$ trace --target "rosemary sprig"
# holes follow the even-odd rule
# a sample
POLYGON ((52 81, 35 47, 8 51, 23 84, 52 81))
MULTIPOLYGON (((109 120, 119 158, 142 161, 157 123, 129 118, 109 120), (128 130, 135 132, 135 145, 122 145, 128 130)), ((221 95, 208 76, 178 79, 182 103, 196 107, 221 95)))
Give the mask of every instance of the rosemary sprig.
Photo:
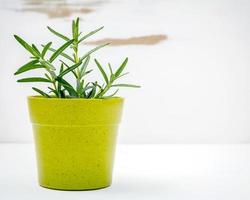
POLYGON ((114 73, 110 64, 108 64, 109 71, 109 75, 106 73, 104 68, 97 59, 94 60, 96 65, 104 79, 105 83, 101 85, 97 82, 89 81, 88 83, 85 79, 86 76, 94 70, 88 68, 92 54, 98 50, 108 45, 108 44, 99 45, 83 54, 79 53, 79 45, 88 38, 103 29, 103 27, 94 30, 82 36, 79 30, 79 18, 72 21, 71 37, 61 33, 50 27, 47 27, 50 32, 64 41, 64 43, 58 48, 52 47, 52 42, 48 42, 47 44, 41 46, 41 50, 34 44, 28 44, 25 40, 14 34, 15 39, 31 54, 30 60, 16 71, 13 75, 18 75, 31 70, 42 69, 46 71, 43 77, 28 77, 17 80, 17 82, 42 82, 52 85, 48 86, 49 94, 35 87, 31 88, 41 95, 47 98, 57 97, 58 98, 110 98, 117 94, 120 87, 129 87, 138 88, 139 86, 130 84, 116 83, 116 80, 129 73, 123 73, 128 61, 127 57, 114 73), (65 78, 69 73, 73 75, 75 79, 75 86, 68 82, 65 78), (110 88, 119 88, 112 93, 108 95, 110 88), (60 69, 55 64, 57 59, 60 61, 60 69), (67 50, 72 50, 71 54, 67 54, 67 50))

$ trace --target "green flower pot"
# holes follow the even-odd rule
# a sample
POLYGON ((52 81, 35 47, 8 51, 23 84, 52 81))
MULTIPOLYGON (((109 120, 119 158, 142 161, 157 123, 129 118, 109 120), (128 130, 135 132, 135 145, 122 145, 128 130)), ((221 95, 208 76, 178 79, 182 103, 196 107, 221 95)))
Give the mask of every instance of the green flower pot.
POLYGON ((122 98, 98 99, 70 99, 46 98, 35 96, 29 96, 28 103, 30 116, 33 127, 34 137, 36 147, 39 184, 44 187, 53 189, 66 190, 88 190, 102 188, 110 186, 112 179, 112 173, 118 126, 121 119, 122 109, 124 100, 122 98))

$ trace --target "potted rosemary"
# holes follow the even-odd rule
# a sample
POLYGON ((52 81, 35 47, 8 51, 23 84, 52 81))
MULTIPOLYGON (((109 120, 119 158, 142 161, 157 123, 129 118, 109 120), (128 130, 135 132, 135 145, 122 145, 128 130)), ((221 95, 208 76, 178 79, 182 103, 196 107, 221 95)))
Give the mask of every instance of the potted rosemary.
POLYGON ((28 71, 40 69, 45 71, 44 76, 38 77, 30 77, 22 78, 16 81, 21 83, 32 82, 42 82, 48 85, 48 93, 36 87, 31 88, 40 95, 28 96, 28 104, 31 122, 32 122, 37 156, 38 176, 40 185, 47 188, 66 190, 83 190, 103 188, 110 185, 112 180, 112 171, 118 126, 121 118, 123 103, 124 99, 120 97, 115 97, 120 87, 132 87, 137 88, 138 86, 129 84, 117 83, 120 78, 125 75, 124 70, 128 61, 128 57, 115 70, 108 64, 108 73, 97 59, 93 59, 97 69, 103 77, 104 83, 101 84, 96 81, 87 81, 86 76, 90 74, 93 69, 89 69, 88 65, 94 52, 108 44, 98 46, 83 54, 78 51, 79 45, 89 37, 102 29, 103 27, 97 29, 85 35, 79 31, 79 18, 72 21, 72 36, 68 37, 48 27, 49 31, 64 41, 63 45, 58 48, 52 47, 52 41, 38 48, 35 44, 29 44, 20 37, 14 34, 15 39, 31 54, 30 61, 19 68, 14 75, 18 75, 28 71), (69 76, 73 76, 75 80, 75 84, 71 84, 68 80, 69 76), (113 88, 115 90, 110 93, 113 88))

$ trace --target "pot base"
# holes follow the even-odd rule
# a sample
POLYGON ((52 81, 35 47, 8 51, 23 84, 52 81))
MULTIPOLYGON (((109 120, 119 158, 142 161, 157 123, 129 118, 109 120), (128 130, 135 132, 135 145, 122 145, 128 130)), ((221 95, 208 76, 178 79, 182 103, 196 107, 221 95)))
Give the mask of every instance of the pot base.
POLYGON ((89 188, 84 188, 86 187, 74 189, 70 188, 72 189, 68 188, 63 188, 55 187, 47 186, 40 184, 39 185, 44 188, 53 190, 66 191, 83 191, 98 190, 107 188, 111 186, 111 184, 104 186, 89 188))

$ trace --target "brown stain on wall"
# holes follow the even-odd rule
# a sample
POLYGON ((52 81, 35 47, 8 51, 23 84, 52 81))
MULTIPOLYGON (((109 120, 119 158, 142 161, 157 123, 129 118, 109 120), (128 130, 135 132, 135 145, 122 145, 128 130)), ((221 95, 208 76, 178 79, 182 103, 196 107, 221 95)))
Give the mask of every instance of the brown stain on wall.
POLYGON ((58 6, 54 7, 50 7, 46 8, 44 7, 40 7, 24 8, 20 10, 23 12, 35 12, 45 14, 50 18, 60 18, 69 17, 74 14, 76 13, 80 13, 85 14, 92 12, 94 10, 87 8, 74 8, 67 6, 58 6))
POLYGON ((92 6, 98 6, 108 2, 108 0, 96 0, 86 1, 82 0, 77 2, 70 2, 66 0, 23 0, 23 4, 27 6, 33 6, 42 5, 46 6, 51 5, 59 5, 76 6, 83 6, 87 7, 92 6))
POLYGON ((24 0, 23 3, 24 7, 18 11, 25 12, 34 12, 38 13, 45 14, 50 18, 64 18, 72 16, 74 14, 87 14, 93 11, 93 10, 87 7, 82 4, 71 4, 64 0, 24 0))
POLYGON ((94 45, 98 45, 106 43, 110 43, 111 46, 131 45, 155 45, 163 41, 168 39, 167 36, 168 35, 159 34, 157 35, 152 35, 135 37, 123 38, 106 38, 99 40, 87 42, 84 44, 94 45))

